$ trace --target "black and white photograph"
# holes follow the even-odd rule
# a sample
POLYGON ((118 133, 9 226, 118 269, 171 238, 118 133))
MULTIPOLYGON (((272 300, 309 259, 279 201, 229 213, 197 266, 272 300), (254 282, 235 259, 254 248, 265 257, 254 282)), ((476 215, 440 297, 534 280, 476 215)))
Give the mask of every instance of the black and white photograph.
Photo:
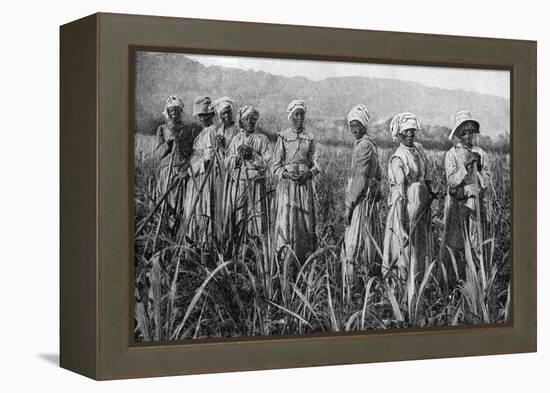
POLYGON ((211 338, 296 335, 390 329, 488 325, 509 323, 511 266, 510 247, 510 71, 499 70, 244 57, 136 50, 133 57, 134 177, 134 216, 135 342, 145 342, 211 338))
POLYGON ((196 392, 336 392, 348 390, 461 393, 473 386, 484 392, 519 393, 528 385, 535 393, 550 385, 549 301, 550 269, 543 268, 550 255, 550 210, 544 201, 550 200, 550 136, 547 109, 550 98, 550 27, 543 3, 529 0, 512 4, 464 0, 451 6, 433 0, 374 2, 345 0, 322 4, 284 0, 259 3, 253 0, 170 2, 107 0, 55 2, 7 2, 1 15, 4 40, 2 70, 4 128, 2 213, 4 269, 2 315, 4 373, 0 391, 39 391, 46 386, 58 392, 143 392, 181 390, 196 392))

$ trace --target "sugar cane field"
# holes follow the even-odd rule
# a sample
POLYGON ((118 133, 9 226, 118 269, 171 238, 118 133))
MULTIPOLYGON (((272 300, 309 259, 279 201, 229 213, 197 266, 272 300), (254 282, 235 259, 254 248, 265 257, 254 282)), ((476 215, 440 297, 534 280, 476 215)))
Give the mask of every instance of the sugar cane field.
MULTIPOLYGON (((379 329, 441 327, 504 323, 509 322, 511 265, 511 202, 510 155, 504 151, 487 151, 492 177, 489 227, 484 244, 487 257, 481 270, 478 258, 467 252, 456 260, 448 253, 440 252, 444 226, 443 200, 446 189, 444 162, 445 150, 425 148, 434 173, 433 188, 438 194, 431 207, 434 259, 416 280, 397 280, 390 286, 386 277, 372 274, 359 266, 352 280, 344 280, 340 253, 345 227, 344 200, 347 180, 350 174, 351 146, 322 141, 318 145, 318 158, 322 171, 315 179, 317 223, 317 250, 296 267, 298 273, 291 282, 286 282, 285 267, 277 258, 269 235, 247 238, 228 252, 229 239, 221 232, 214 244, 214 250, 207 258, 171 231, 169 225, 159 219, 163 214, 155 195, 159 162, 153 156, 155 136, 136 133, 134 156, 134 200, 136 237, 134 245, 135 341, 142 342, 228 337, 240 337, 359 331, 379 329), (466 263, 466 280, 451 284, 445 271, 458 263, 466 263), (445 254, 446 264, 441 264, 438 257, 445 254), (284 296, 283 286, 291 289, 288 296, 284 296)), ((395 147, 378 147, 379 159, 383 174, 382 193, 388 195, 387 163, 395 147)), ((385 225, 388 208, 387 197, 379 201, 380 216, 375 218, 385 225)), ((276 180, 272 177, 267 183, 271 201, 276 180)), ((269 215, 273 223, 276 213, 271 202, 269 215)))

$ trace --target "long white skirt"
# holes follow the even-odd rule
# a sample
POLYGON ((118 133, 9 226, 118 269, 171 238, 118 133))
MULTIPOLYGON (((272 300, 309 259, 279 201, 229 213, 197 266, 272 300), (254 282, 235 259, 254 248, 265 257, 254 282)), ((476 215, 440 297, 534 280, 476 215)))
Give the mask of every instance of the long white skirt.
POLYGON ((416 182, 409 185, 406 190, 407 194, 406 219, 409 228, 404 227, 401 217, 403 202, 396 190, 391 190, 391 204, 387 219, 384 242, 383 274, 394 272, 399 280, 406 280, 411 273, 415 280, 422 279, 423 273, 432 259, 433 242, 431 232, 431 210, 428 204, 429 194, 426 185, 422 182, 416 182))

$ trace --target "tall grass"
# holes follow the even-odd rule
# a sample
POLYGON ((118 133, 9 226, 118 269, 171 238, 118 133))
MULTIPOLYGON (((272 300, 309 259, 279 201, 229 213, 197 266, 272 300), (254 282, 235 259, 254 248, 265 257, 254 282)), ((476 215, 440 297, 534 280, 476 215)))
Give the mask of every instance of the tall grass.
MULTIPOLYGON (((290 258, 278 260, 272 240, 273 234, 247 233, 247 222, 236 223, 236 228, 221 227, 217 222, 212 223, 218 229, 213 249, 205 256, 171 231, 168 225, 158 225, 159 214, 153 215, 153 219, 135 239, 135 341, 177 340, 210 337, 238 337, 412 327, 461 325, 505 322, 509 317, 510 289, 510 163, 508 154, 489 153, 491 168, 494 175, 491 189, 494 199, 485 244, 486 256, 484 273, 480 268, 479 256, 467 249, 465 255, 444 254, 453 260, 449 265, 466 263, 466 279, 454 286, 439 277, 443 265, 435 258, 419 276, 407 281, 397 281, 393 287, 382 277, 372 276, 364 269, 356 269, 350 280, 344 277, 340 256, 340 249, 345 228, 343 203, 350 164, 350 147, 319 145, 319 159, 323 172, 315 181, 318 219, 316 228, 319 248, 302 263, 290 258), (160 228, 156 247, 152 248, 156 228, 160 228), (237 233, 246 234, 235 243, 232 237, 237 233)), ((156 203, 154 189, 156 182, 157 164, 152 157, 153 138, 136 134, 135 147, 135 207, 136 229, 156 203)), ((428 155, 434 174, 434 188, 442 192, 446 189, 443 168, 444 152, 428 150, 428 155)), ((442 233, 443 199, 432 203, 434 256, 438 256, 442 233)), ((385 173, 391 149, 379 149, 380 162, 385 171, 381 190, 388 195, 388 185, 385 173)), ((388 211, 387 201, 378 202, 383 223, 388 211)), ((271 217, 275 217, 272 193, 268 202, 271 217)), ((275 182, 269 181, 269 188, 273 189, 275 182)))

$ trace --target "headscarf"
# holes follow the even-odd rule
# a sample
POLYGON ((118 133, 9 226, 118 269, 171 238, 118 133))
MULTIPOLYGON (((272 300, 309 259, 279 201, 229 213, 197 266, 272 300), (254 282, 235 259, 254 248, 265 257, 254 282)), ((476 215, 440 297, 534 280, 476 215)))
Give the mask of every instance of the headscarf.
POLYGON ((257 120, 259 117, 259 111, 254 107, 245 105, 238 110, 237 116, 237 120, 240 127, 242 127, 242 123, 241 123, 243 118, 250 114, 254 116, 255 116, 257 120))
POLYGON ((218 98, 211 102, 210 107, 211 108, 215 111, 219 118, 220 114, 225 108, 230 107, 233 109, 233 105, 234 101, 230 98, 226 96, 218 98))
POLYGON ((403 112, 405 113, 400 113, 393 118, 390 124, 390 132, 394 141, 396 141, 400 133, 408 129, 414 129, 418 131, 422 130, 421 129, 417 118, 414 114, 407 112, 403 112))
POLYGON ((347 119, 348 127, 351 122, 351 121, 355 120, 359 121, 366 129, 370 119, 370 115, 365 105, 363 104, 359 104, 355 106, 354 106, 348 114, 347 119))
POLYGON ((168 109, 169 109, 176 106, 181 108, 181 112, 180 117, 182 117, 183 113, 184 105, 183 101, 180 97, 175 95, 170 95, 167 99, 162 113, 165 118, 169 120, 168 109))
POLYGON ((287 108, 288 116, 289 121, 295 111, 299 109, 303 109, 305 113, 307 111, 306 104, 304 100, 295 100, 291 101, 287 108))

